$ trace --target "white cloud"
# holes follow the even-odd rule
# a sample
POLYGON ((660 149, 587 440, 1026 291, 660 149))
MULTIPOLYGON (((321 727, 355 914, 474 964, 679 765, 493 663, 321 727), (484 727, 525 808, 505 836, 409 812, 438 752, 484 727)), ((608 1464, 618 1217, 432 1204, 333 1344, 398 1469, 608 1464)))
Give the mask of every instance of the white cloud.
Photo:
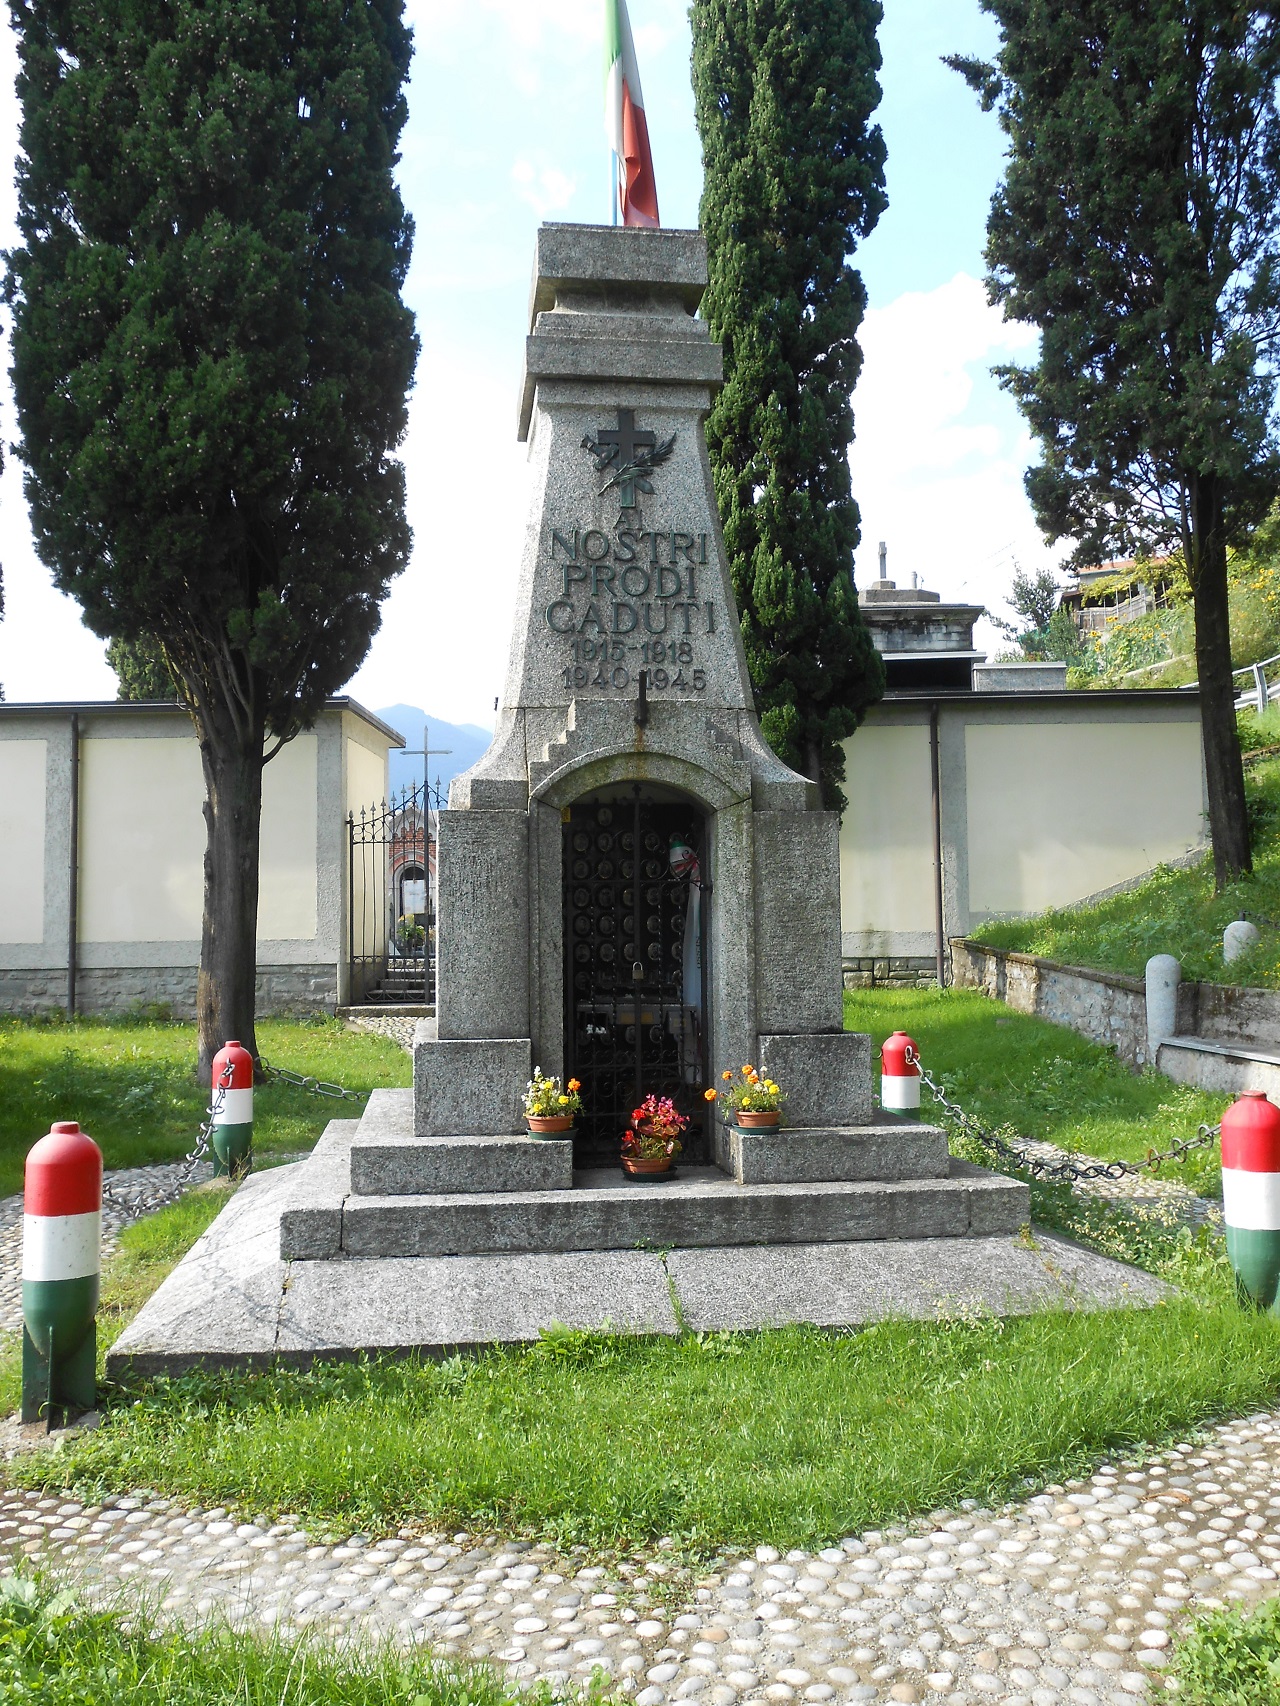
MULTIPOLYGON (((1060 561, 1067 547, 1045 547, 1023 488, 1023 474, 1035 450, 1012 400, 995 391, 985 372, 994 362, 1031 356, 1039 336, 1032 326, 1005 323, 978 280, 962 272, 931 293, 909 293, 866 315, 860 336, 865 363, 853 400, 857 436, 850 455, 854 492, 862 513, 862 543, 857 554, 857 581, 864 586, 877 577, 877 545, 883 539, 888 545, 890 578, 907 586, 914 571, 922 584, 946 597, 984 604, 1002 616, 1015 559, 1030 569, 1060 561)), ((979 628, 980 645, 1000 643, 985 621, 979 628)))
POLYGON ((521 157, 513 164, 511 175, 520 199, 532 208, 540 220, 563 210, 573 198, 577 188, 576 180, 554 166, 536 164, 527 158, 521 157))

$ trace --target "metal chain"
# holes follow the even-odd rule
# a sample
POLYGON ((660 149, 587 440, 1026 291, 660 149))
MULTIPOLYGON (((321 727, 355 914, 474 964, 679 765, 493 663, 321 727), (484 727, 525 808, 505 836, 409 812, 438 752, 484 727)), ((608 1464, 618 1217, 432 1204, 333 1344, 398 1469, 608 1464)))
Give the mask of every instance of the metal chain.
POLYGON ((1219 1135, 1220 1125, 1200 1124, 1196 1137, 1177 1141, 1164 1152, 1150 1151, 1141 1162, 1092 1162, 1082 1165, 1070 1156, 1056 1162, 1034 1156, 1010 1143, 983 1125, 946 1094, 927 1071, 921 1068, 921 1080, 944 1110, 972 1137, 999 1157, 1012 1162, 1037 1178, 1087 1180, 1103 1178, 1115 1180, 1140 1174, 1147 1170, 1157 1173, 1164 1161, 1182 1161, 1191 1153, 1213 1143, 1219 1135))
POLYGON ((211 1102, 192 1149, 182 1158, 182 1172, 173 1180, 139 1196, 124 1197, 113 1183, 103 1182, 103 1199, 134 1216, 162 1207, 174 1200, 186 1190, 198 1165, 210 1155, 212 1132, 225 1102, 225 1097, 233 1076, 233 1066, 227 1062, 214 1089, 211 1102))
POLYGON ((258 1073, 265 1080, 273 1079, 316 1095, 362 1103, 367 1100, 369 1092, 352 1092, 339 1085, 271 1065, 264 1057, 260 1057, 258 1064, 258 1073))

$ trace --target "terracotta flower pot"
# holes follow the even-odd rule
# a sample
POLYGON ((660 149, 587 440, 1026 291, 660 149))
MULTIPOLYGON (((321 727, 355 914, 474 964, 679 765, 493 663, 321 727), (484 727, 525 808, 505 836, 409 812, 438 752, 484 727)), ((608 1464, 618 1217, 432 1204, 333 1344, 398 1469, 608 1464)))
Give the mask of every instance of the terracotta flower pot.
POLYGON ((656 1158, 646 1159, 623 1156, 621 1160, 623 1171, 631 1176, 644 1176, 661 1174, 669 1171, 672 1165, 672 1157, 664 1155, 656 1158))
POLYGON ((736 1122, 741 1129, 765 1129, 776 1128, 780 1122, 780 1110, 754 1111, 738 1110, 736 1114, 736 1122))
POLYGON ((527 1115, 526 1120, 530 1135, 544 1135, 561 1134, 573 1129, 574 1119, 572 1115, 538 1116, 527 1115))

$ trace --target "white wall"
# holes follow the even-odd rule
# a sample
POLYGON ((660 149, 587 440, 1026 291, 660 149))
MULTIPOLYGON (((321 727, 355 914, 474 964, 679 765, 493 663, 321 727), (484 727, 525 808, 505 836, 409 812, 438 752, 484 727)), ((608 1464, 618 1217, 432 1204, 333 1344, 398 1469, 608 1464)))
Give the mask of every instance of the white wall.
POLYGON ((846 744, 847 763, 845 789, 850 804, 843 823, 840 844, 842 932, 898 933, 928 930, 934 907, 929 737, 927 723, 903 726, 867 725, 846 744))
MULTIPOLYGON (((1206 835, 1198 700, 1194 696, 1164 693, 955 695, 938 701, 945 935, 961 935, 989 916, 1023 916, 1081 900, 1203 846, 1206 835)), ((841 827, 841 915, 844 953, 849 957, 933 957, 936 945, 930 758, 930 702, 903 698, 874 706, 862 728, 845 743, 849 805, 841 827)))
POLYGON ((0 942, 16 944, 41 943, 44 937, 44 883, 47 741, 29 738, 0 743, 0 942))
POLYGON ((965 732, 970 912, 975 915, 1030 914, 1076 901, 1181 855, 1203 839, 1200 730, 1196 722, 1112 725, 1097 723, 967 727, 965 732))
MULTIPOLYGON (((205 788, 197 745, 188 735, 147 738, 93 736, 81 742, 81 941, 102 943, 198 941, 202 928, 205 788)), ((305 733, 286 745, 263 772, 258 941, 312 939, 316 933, 316 735, 305 733)))
POLYGON ((198 940, 201 932, 205 827, 202 812, 204 789, 198 748, 194 738, 92 738, 81 739, 80 756, 80 939, 84 942, 118 943, 198 940))

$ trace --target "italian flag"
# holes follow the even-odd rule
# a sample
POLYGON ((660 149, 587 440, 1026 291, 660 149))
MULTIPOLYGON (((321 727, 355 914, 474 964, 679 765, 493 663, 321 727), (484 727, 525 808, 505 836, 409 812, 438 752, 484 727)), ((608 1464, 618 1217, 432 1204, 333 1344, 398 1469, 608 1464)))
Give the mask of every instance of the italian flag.
POLYGON ((625 0, 605 0, 605 131, 614 156, 616 184, 616 209, 623 225, 657 228, 660 223, 649 139, 637 63, 625 0))

